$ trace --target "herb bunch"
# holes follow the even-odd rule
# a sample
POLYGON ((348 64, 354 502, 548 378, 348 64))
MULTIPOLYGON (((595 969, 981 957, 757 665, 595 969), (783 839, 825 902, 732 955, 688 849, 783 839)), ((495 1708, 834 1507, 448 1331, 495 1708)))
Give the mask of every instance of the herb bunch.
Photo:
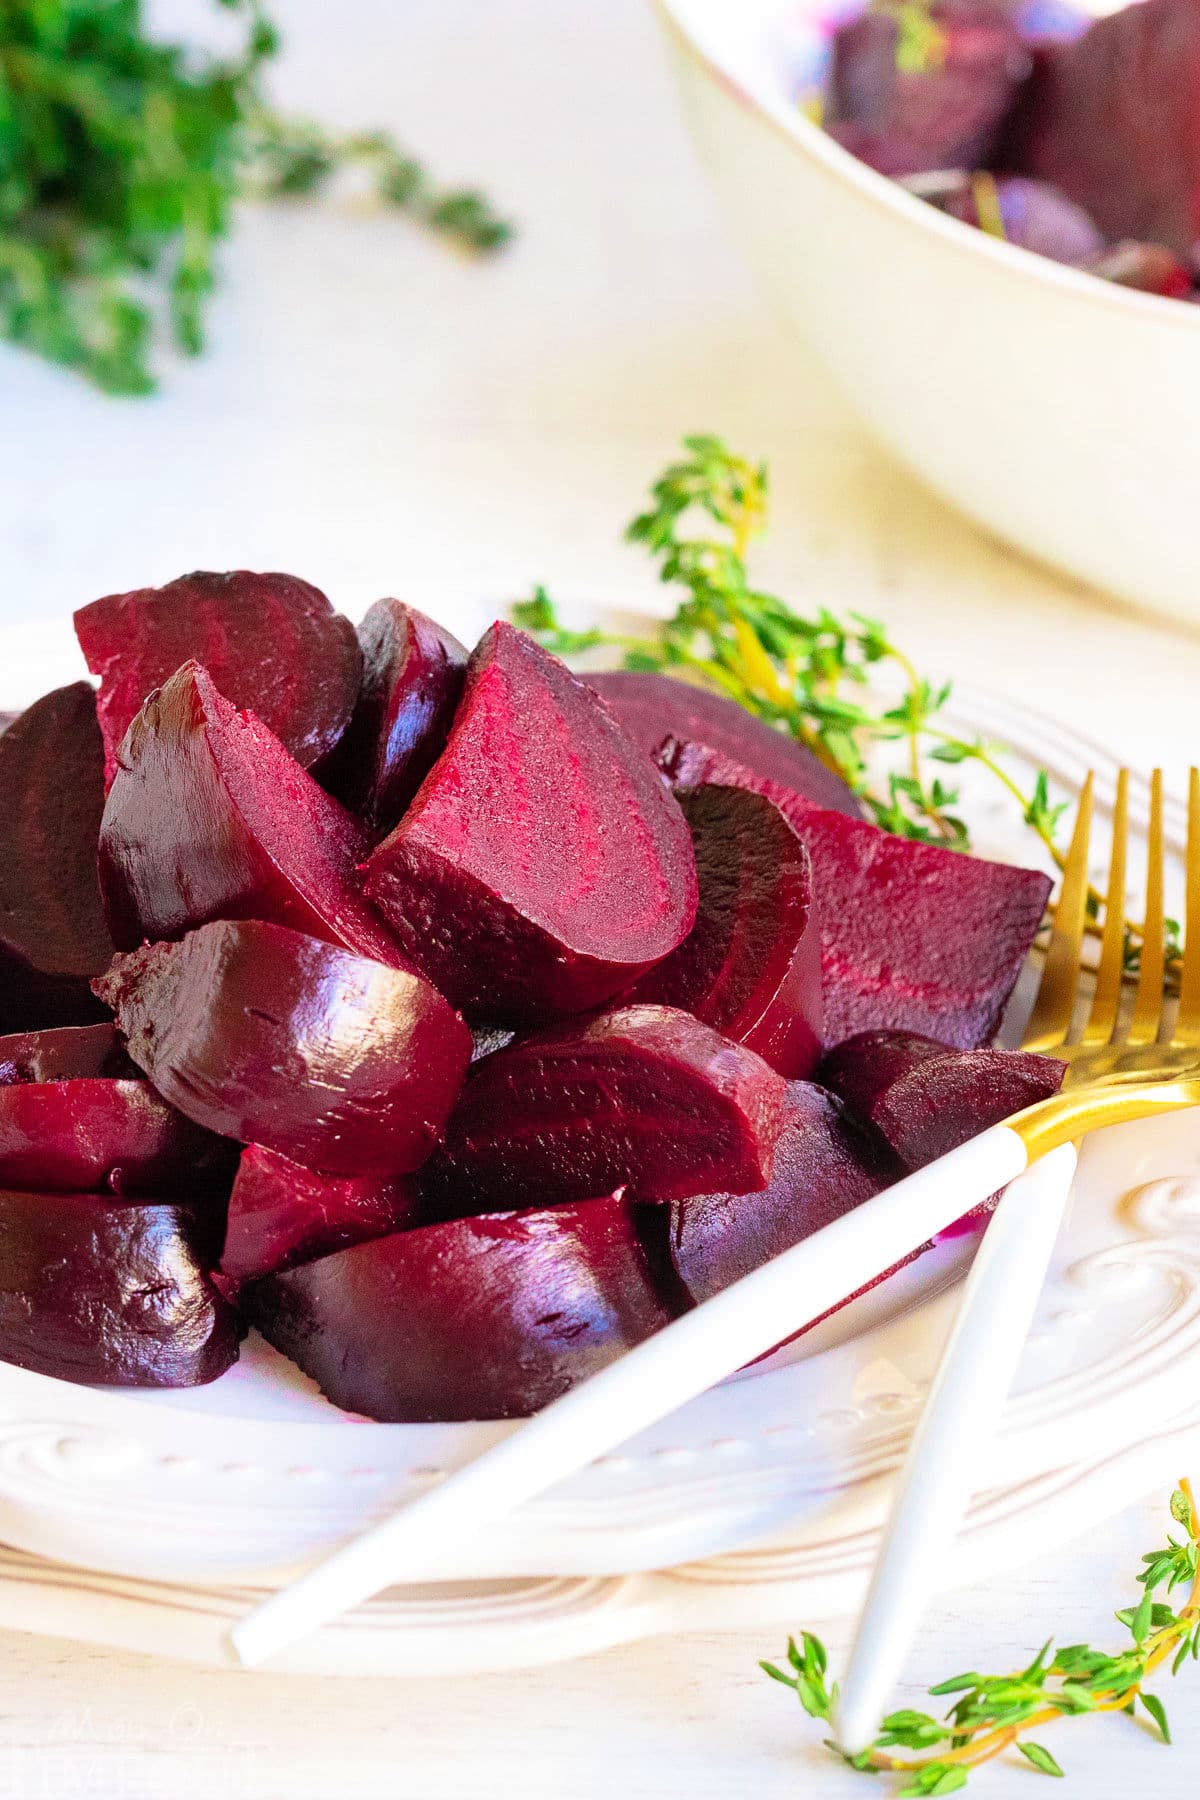
POLYGON ((0 0, 0 335, 82 374, 110 394, 145 394, 155 386, 151 363, 157 311, 165 306, 175 343, 190 355, 202 350, 204 307, 215 285, 215 254, 240 194, 311 193, 345 165, 365 166, 381 202, 403 209, 460 244, 482 252, 498 248, 510 232, 478 193, 438 193, 418 163, 384 134, 340 138, 275 116, 263 95, 262 70, 278 50, 278 35, 259 0, 214 0, 244 25, 239 49, 225 57, 198 55, 185 45, 151 39, 141 0, 0 0))
MULTIPOLYGON (((1185 1478, 1171 1497, 1170 1511, 1185 1535, 1144 1556, 1138 1603, 1115 1616, 1130 1634, 1131 1643, 1111 1654, 1081 1644, 1057 1648, 1047 1642, 1025 1670, 991 1677, 971 1670, 928 1689, 932 1698, 950 1698, 950 1707, 942 1718, 914 1709, 901 1709, 882 1720, 876 1739, 862 1752, 849 1756, 830 1739, 827 1747, 857 1770, 904 1776, 898 1796, 942 1796, 965 1786, 973 1769, 1013 1748, 1044 1775, 1061 1776, 1064 1772, 1051 1752, 1031 1735, 1065 1718, 1098 1713, 1135 1713, 1139 1705, 1154 1722, 1165 1742, 1171 1742, 1167 1716, 1161 1700, 1144 1687, 1151 1676, 1166 1665, 1177 1675, 1186 1661, 1200 1661, 1200 1526, 1191 1485, 1185 1478), (1179 1609, 1155 1595, 1182 1587, 1188 1591, 1179 1609)), ((766 1661, 759 1665, 769 1677, 793 1690, 805 1712, 823 1723, 833 1722, 838 1688, 827 1680, 827 1654, 820 1640, 806 1631, 798 1642, 789 1639, 786 1669, 766 1661)))

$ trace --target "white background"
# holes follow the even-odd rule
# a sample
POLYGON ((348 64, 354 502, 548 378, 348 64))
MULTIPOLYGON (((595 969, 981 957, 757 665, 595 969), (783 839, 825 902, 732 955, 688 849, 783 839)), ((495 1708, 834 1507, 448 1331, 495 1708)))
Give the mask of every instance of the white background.
MULTIPOLYGON (((640 0, 279 0, 289 50, 276 84, 287 104, 348 125, 389 123, 450 178, 481 178, 520 221, 521 238, 501 261, 470 267, 398 222, 347 203, 246 213, 230 251, 207 359, 171 368, 157 400, 108 401, 33 361, 0 351, 0 625, 0 704, 27 700, 61 670, 72 608, 107 591, 162 581, 192 566, 282 567, 312 579, 352 610, 393 591, 466 627, 543 579, 578 614, 657 601, 641 557, 620 544, 620 530, 682 430, 714 429, 773 466, 776 517, 760 572, 803 606, 823 600, 881 614, 923 667, 1014 691, 1101 737, 1142 766, 1187 757, 1200 675, 1200 642, 1075 589, 990 543, 928 498, 866 442, 821 373, 764 313, 726 239, 682 133, 651 18, 640 0)), ((765 1632, 648 1644, 549 1672, 448 1684, 344 1683, 200 1672, 0 1632, 0 1795, 322 1800, 335 1793, 417 1800, 789 1796, 881 1793, 827 1761, 807 1720, 754 1667, 780 1647, 765 1632)), ((1139 1555, 1163 1532, 1164 1495, 1057 1555, 1015 1576, 932 1607, 913 1676, 933 1680, 965 1666, 1017 1667, 1049 1632, 1108 1641, 1139 1555)), ((1051 1739, 1080 1793, 1106 1800, 1152 1784, 1167 1798, 1200 1789, 1200 1681, 1181 1678, 1173 1712, 1178 1747, 1167 1752, 1127 1720, 1060 1725, 1051 1739)), ((978 1781, 1001 1800, 1036 1791, 1037 1776, 1022 1766, 978 1781)), ((157 10, 176 23, 204 8, 169 3, 157 10)))

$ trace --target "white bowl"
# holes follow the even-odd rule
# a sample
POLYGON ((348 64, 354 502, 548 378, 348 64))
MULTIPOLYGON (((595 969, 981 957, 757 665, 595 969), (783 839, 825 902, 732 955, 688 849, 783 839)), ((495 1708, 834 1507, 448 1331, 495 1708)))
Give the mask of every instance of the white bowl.
POLYGON ((801 114, 792 89, 786 43, 799 22, 828 8, 815 0, 658 0, 693 132, 738 238, 775 306, 817 347, 871 431, 934 489, 999 536, 1085 581, 1181 618, 1200 621, 1195 532, 1200 505, 1200 461, 1194 449, 1200 406, 1200 308, 1126 290, 1029 253, 947 218, 852 157, 801 114))

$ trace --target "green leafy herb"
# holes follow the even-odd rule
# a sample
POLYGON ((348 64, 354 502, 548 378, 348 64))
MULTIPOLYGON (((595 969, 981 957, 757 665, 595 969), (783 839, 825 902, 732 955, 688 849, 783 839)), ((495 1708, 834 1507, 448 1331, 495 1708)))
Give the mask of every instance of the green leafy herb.
MULTIPOLYGON (((866 1750, 849 1756, 827 1739, 828 1746, 855 1769, 904 1777, 895 1792, 903 1797, 947 1794, 965 1785, 973 1769, 1013 1748, 1042 1774, 1060 1778, 1064 1772, 1052 1753, 1026 1733, 1084 1713, 1132 1713, 1140 1703, 1168 1745, 1171 1740, 1165 1708, 1157 1696, 1144 1690, 1146 1681, 1168 1662, 1176 1675, 1186 1660, 1200 1660, 1200 1532, 1191 1485, 1185 1478, 1171 1497, 1171 1516, 1188 1534, 1143 1557, 1140 1600, 1116 1616, 1130 1633, 1132 1644, 1112 1654, 1082 1644, 1056 1648, 1048 1641, 1023 1671, 995 1676, 967 1672, 928 1689, 931 1698, 951 1697, 950 1709, 940 1717, 914 1709, 899 1710, 886 1717, 866 1750), (1186 1599, 1178 1611, 1154 1595, 1187 1586, 1186 1599)), ((790 1638, 786 1669, 765 1661, 760 1666, 768 1676, 793 1690, 806 1713, 822 1722, 835 1719, 837 1686, 827 1684, 827 1657, 821 1642, 806 1631, 799 1646, 790 1638)))
POLYGON ((263 95, 262 69, 278 49, 278 35, 258 0, 214 0, 243 23, 240 48, 225 57, 199 55, 186 45, 151 38, 141 0, 0 0, 0 335, 81 373, 109 393, 145 394, 155 387, 151 361, 157 312, 165 307, 174 340, 190 355, 203 349, 203 312, 215 285, 215 249, 230 227, 234 201, 242 194, 310 194, 347 166, 364 167, 382 203, 405 210, 442 235, 474 251, 494 251, 512 231, 477 192, 439 192, 419 163, 383 134, 336 138, 315 125, 290 123, 274 114, 263 95))

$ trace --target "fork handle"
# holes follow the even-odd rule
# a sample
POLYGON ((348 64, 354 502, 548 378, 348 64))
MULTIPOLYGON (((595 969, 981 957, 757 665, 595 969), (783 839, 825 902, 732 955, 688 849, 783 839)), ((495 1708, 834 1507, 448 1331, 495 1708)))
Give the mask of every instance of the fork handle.
POLYGON ((1012 1384, 1060 1228, 1076 1164, 1076 1150, 1069 1143, 1054 1150, 1010 1186, 992 1216, 966 1282, 957 1317, 904 1462, 841 1687, 834 1727, 839 1746, 854 1755, 875 1736, 913 1642, 938 1564, 943 1561, 964 1514, 978 1471, 979 1455, 1012 1384))

